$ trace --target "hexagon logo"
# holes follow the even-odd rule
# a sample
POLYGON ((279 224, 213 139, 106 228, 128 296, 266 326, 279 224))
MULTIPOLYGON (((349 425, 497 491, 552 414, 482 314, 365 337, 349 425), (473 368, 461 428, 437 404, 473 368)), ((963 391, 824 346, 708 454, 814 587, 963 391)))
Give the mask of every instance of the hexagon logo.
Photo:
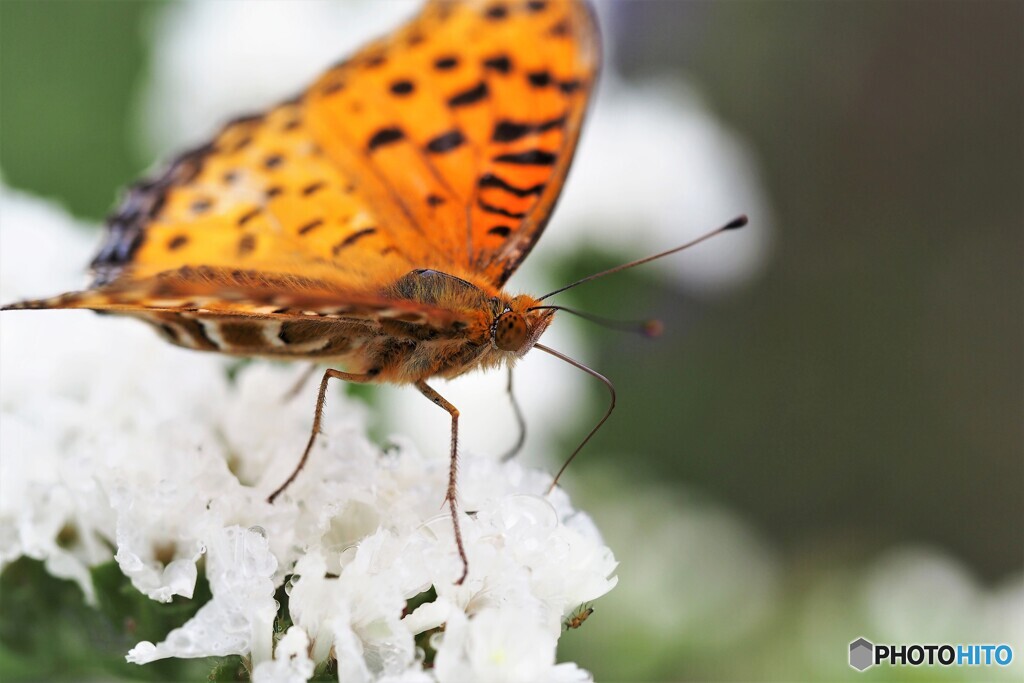
POLYGON ((850 643, 849 648, 849 665, 853 668, 859 671, 863 671, 874 665, 873 658, 873 644, 865 638, 861 637, 850 643))

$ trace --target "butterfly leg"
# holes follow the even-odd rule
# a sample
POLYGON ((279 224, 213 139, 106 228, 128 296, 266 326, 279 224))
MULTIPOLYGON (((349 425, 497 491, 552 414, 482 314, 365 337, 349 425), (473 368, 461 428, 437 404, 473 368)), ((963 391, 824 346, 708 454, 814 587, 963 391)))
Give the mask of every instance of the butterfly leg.
POLYGON ((328 368, 323 376, 320 385, 311 434, 301 458, 298 464, 286 481, 268 497, 268 502, 272 504, 275 500, 296 478, 304 466, 319 433, 329 380, 333 378, 358 383, 372 381, 373 376, 366 374, 351 374, 328 368))
POLYGON ((315 373, 318 368, 317 364, 311 364, 301 375, 294 384, 281 398, 282 402, 288 402, 293 399, 298 395, 302 388, 310 379, 315 373))
POLYGON ((451 445, 449 479, 445 501, 449 504, 454 531, 454 535, 459 555, 463 565, 463 571, 461 577, 454 583, 461 586, 468 573, 468 562, 463 543, 457 512, 457 439, 459 410, 423 381, 417 381, 416 386, 424 396, 448 412, 451 417, 451 445))
POLYGON ((509 366, 508 373, 507 392, 512 406, 518 427, 519 432, 517 440, 513 447, 501 457, 502 462, 510 460, 520 452, 524 444, 526 436, 526 423, 520 406, 513 392, 513 370, 509 366))

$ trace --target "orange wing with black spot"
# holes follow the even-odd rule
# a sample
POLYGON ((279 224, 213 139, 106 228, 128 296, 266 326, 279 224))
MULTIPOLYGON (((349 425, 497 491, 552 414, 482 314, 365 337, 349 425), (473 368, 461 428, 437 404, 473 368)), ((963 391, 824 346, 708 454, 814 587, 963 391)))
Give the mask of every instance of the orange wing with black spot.
POLYGON ((414 268, 433 268, 499 288, 529 251, 545 225, 568 171, 599 61, 597 30, 585 2, 575 0, 457 1, 434 0, 412 21, 329 70, 301 95, 262 114, 232 120, 208 144, 179 156, 160 176, 132 185, 118 210, 109 220, 105 240, 92 264, 95 280, 89 292, 35 302, 32 307, 152 308, 169 278, 190 283, 197 268, 221 278, 196 293, 206 300, 217 285, 236 310, 260 310, 283 298, 279 288, 293 276, 317 281, 319 291, 334 291, 341 301, 379 301, 383 288, 414 268), (247 286, 240 289, 231 272, 246 273, 247 286))
POLYGON ((374 177, 407 219, 408 239, 423 241, 435 253, 500 287, 527 254, 547 223, 568 172, 599 62, 599 38, 588 7, 582 2, 551 1, 487 2, 432 2, 417 19, 389 37, 372 44, 321 77, 307 95, 307 121, 326 151, 342 166, 358 167, 365 177, 374 177))

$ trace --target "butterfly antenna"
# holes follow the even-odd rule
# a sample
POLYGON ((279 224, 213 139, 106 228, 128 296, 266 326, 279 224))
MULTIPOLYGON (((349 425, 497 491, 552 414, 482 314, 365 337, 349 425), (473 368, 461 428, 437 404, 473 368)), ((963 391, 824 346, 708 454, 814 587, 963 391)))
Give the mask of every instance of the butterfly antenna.
POLYGON ((537 301, 542 301, 552 296, 587 282, 628 269, 675 253, 696 245, 722 232, 740 228, 748 224, 748 219, 747 215, 740 215, 724 225, 682 245, 660 253, 617 266, 601 272, 587 276, 570 284, 553 291, 540 297, 537 301))
POLYGON ((583 364, 559 352, 540 344, 534 344, 536 348, 556 357, 589 374, 603 383, 607 388, 610 394, 610 405, 604 415, 572 453, 555 476, 547 493, 551 493, 557 485, 560 478, 569 465, 581 450, 608 419, 616 405, 616 395, 614 387, 611 381, 599 373, 583 364))
POLYGON ((607 318, 560 305, 544 305, 527 308, 527 311, 542 310, 552 310, 563 311, 607 328, 641 335, 651 338, 660 336, 663 330, 663 326, 660 320, 653 319, 638 321, 623 321, 607 318))

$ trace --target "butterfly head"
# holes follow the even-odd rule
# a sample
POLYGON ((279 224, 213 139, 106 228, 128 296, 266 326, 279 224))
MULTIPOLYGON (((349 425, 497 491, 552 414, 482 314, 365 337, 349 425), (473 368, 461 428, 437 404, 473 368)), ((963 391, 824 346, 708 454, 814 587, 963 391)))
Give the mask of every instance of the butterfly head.
POLYGON ((551 322, 554 312, 550 310, 530 310, 537 304, 537 300, 526 295, 520 295, 508 301, 501 312, 494 318, 490 330, 492 344, 496 349, 521 356, 531 349, 551 322))

